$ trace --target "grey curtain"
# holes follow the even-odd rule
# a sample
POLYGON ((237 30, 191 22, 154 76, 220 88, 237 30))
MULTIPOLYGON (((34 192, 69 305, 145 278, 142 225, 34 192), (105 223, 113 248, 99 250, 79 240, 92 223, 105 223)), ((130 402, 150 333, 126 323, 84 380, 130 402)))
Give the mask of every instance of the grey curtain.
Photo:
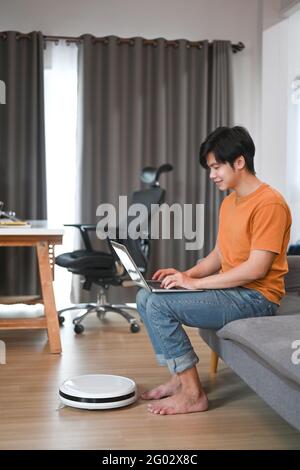
MULTIPOLYGON (((4 202, 6 210, 15 211, 18 217, 26 219, 45 219, 47 215, 46 210, 45 139, 44 124, 43 37, 41 33, 35 32, 24 35, 14 32, 0 33, 0 79, 6 84, 6 104, 0 106, 0 200, 4 202)), ((36 256, 33 248, 0 248, 0 294, 11 295, 34 294, 39 292, 39 285, 37 273, 36 256)))
POLYGON ((78 196, 79 221, 84 222, 96 222, 96 209, 99 204, 105 202, 117 204, 119 194, 129 194, 142 186, 139 180, 140 170, 146 165, 156 166, 169 161, 174 167, 174 171, 161 178, 161 185, 167 190, 167 201, 170 205, 174 203, 205 203, 205 242, 202 251, 186 251, 184 240, 164 240, 154 241, 150 272, 159 267, 174 267, 185 269, 195 264, 198 258, 208 253, 215 244, 219 205, 224 196, 211 184, 207 172, 198 164, 198 154, 200 145, 207 135, 218 126, 232 124, 232 87, 231 66, 232 56, 231 43, 227 41, 202 42, 199 46, 192 46, 185 40, 175 41, 173 45, 167 45, 165 40, 145 41, 141 38, 124 41, 112 36, 100 41, 86 34, 79 46, 79 56, 78 165, 78 196))

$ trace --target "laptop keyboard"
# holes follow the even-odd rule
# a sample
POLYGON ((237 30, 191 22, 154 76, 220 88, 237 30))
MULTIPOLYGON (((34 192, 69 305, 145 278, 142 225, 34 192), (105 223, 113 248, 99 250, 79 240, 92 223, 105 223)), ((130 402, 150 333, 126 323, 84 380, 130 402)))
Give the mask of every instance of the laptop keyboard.
POLYGON ((164 288, 166 287, 161 286, 161 281, 149 280, 147 280, 147 284, 151 287, 158 289, 169 290, 174 290, 181 289, 181 290, 184 288, 178 287, 174 287, 170 289, 164 288))
MULTIPOLYGON (((146 281, 149 286, 157 288, 161 286, 161 282, 159 281, 152 280, 148 280, 146 281)), ((162 286, 161 288, 163 288, 162 286)))

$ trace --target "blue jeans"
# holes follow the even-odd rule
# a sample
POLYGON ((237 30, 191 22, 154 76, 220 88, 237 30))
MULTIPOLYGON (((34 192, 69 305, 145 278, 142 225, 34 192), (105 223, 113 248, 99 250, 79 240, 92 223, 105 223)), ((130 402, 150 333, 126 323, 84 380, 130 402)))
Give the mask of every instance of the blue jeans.
POLYGON ((144 289, 140 289, 137 294, 137 309, 146 328, 159 364, 168 366, 171 373, 179 373, 194 366, 199 360, 193 349, 190 341, 182 325, 193 327, 218 330, 231 321, 244 318, 275 315, 278 305, 268 300, 259 292, 249 288, 237 287, 228 289, 206 290, 197 292, 169 293, 152 293, 144 289))

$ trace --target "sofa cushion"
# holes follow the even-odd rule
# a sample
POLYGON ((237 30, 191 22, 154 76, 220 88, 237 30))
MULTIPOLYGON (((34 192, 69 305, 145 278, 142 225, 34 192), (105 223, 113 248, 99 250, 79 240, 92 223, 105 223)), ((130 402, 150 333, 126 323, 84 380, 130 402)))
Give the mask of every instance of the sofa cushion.
POLYGON ((300 364, 295 364, 291 357, 300 356, 297 352, 300 347, 293 342, 300 341, 300 315, 292 315, 290 316, 276 316, 251 318, 238 320, 229 323, 217 332, 218 337, 226 340, 230 340, 243 345, 252 350, 266 362, 281 374, 300 385, 300 364))
POLYGON ((282 299, 279 307, 277 311, 276 312, 276 316, 279 315, 285 315, 300 314, 300 296, 293 294, 288 294, 290 295, 285 295, 282 299))
POLYGON ((299 293, 300 291, 300 256, 289 256, 287 257, 288 261, 288 267, 289 271, 288 272, 285 276, 285 288, 287 293, 294 292, 299 293))

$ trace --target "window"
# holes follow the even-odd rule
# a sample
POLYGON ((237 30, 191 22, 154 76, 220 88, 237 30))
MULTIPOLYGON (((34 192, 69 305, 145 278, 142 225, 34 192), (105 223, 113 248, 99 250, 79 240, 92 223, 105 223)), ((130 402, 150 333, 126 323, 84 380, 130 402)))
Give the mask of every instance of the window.
MULTIPOLYGON (((46 150, 47 193, 48 222, 59 227, 65 223, 75 223, 75 179, 76 157, 76 133, 77 111, 77 45, 67 45, 61 42, 57 45, 47 42, 44 59, 45 65, 44 77, 45 81, 45 116, 46 150)), ((69 303, 69 291, 66 286, 71 284, 71 275, 64 269, 56 268, 54 287, 57 307, 61 308, 69 303)), ((62 246, 56 246, 56 254, 73 250, 73 229, 66 229, 62 246)))

